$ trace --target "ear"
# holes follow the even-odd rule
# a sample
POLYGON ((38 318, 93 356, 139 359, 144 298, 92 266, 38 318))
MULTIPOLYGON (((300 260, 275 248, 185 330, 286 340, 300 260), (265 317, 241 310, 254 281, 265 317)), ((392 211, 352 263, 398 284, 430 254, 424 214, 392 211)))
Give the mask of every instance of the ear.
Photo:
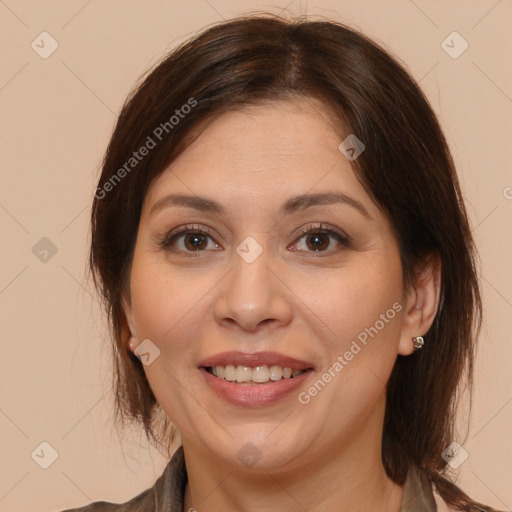
POLYGON ((122 303, 122 307, 125 319, 123 331, 127 333, 123 337, 125 341, 126 348, 133 352, 138 344, 138 339, 137 332, 133 315, 131 300, 128 294, 123 294, 121 301, 122 303))
MULTIPOLYGON (((422 263, 416 267, 414 274, 414 281, 409 287, 406 294, 404 314, 402 321, 402 327, 398 350, 399 355, 410 355, 414 350, 413 338, 419 336, 424 336, 430 328, 433 322, 437 312, 440 298, 441 266, 440 258, 437 253, 433 253, 426 258, 422 263)), ((427 338, 424 343, 429 343, 427 338)))

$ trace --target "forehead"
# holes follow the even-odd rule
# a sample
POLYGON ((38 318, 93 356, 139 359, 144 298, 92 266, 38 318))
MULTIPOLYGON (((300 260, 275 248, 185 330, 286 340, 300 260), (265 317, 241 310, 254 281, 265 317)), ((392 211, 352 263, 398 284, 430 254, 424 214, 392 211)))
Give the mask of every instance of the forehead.
POLYGON ((357 179, 349 162, 338 149, 342 136, 343 128, 341 120, 335 120, 319 100, 304 98, 289 101, 267 102, 222 114, 207 126, 201 134, 171 165, 168 169, 155 179, 148 191, 145 202, 151 206, 164 195, 173 192, 203 195, 214 195, 221 201, 232 202, 247 196, 266 202, 296 194, 302 194, 308 191, 339 190, 369 200, 362 186, 357 179))
MULTIPOLYGON (((202 134, 186 151, 186 161, 200 160, 215 155, 216 159, 229 155, 229 162, 222 162, 224 167, 247 172, 265 170, 265 164, 277 165, 281 163, 288 164, 295 159, 298 163, 305 156, 312 159, 320 150, 329 152, 334 156, 339 157, 338 146, 339 135, 334 132, 339 129, 328 115, 325 107, 319 101, 305 98, 287 101, 267 102, 224 113, 213 121, 202 134)), ((174 167, 178 167, 181 162, 176 161, 174 167)))

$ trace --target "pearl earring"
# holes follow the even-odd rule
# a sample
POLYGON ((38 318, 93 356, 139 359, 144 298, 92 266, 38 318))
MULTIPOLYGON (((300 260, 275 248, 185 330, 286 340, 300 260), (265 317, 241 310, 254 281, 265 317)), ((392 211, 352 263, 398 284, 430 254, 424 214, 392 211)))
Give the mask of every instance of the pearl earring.
POLYGON ((417 336, 412 339, 414 345, 414 349, 417 350, 421 349, 424 345, 424 338, 420 336, 417 336))

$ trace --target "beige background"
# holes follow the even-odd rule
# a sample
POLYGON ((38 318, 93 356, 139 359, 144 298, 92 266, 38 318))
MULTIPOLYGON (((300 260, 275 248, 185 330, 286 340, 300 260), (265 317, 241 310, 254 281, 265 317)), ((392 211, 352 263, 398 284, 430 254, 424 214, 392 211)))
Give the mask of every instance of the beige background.
POLYGON ((512 197, 511 152, 512 77, 510 61, 512 4, 511 0, 413 0, 377 1, 336 0, 312 2, 237 2, 233 0, 152 1, 70 0, 66 1, 0 0, 1 56, 0 80, 2 183, 0 195, 1 248, 0 301, 2 317, 0 416, 1 443, 0 512, 57 510, 98 500, 125 501, 152 484, 167 461, 147 446, 139 432, 125 432, 121 441, 112 424, 109 363, 110 353, 102 316, 86 278, 85 266, 89 235, 88 214, 100 162, 121 104, 138 76, 172 47, 206 25, 252 9, 324 15, 360 28, 400 57, 425 90, 444 127, 458 167, 482 261, 482 278, 486 315, 479 353, 472 427, 466 440, 457 438, 470 455, 458 470, 460 484, 475 498, 503 510, 512 509, 511 460, 512 389, 510 376, 511 344, 512 273, 510 269, 512 197), (469 48, 455 60, 441 48, 441 42, 455 30, 469 43, 469 48), (58 452, 58 457, 48 469, 42 469, 30 455, 45 440, 58 452), (58 42, 58 49, 45 60, 30 45, 45 30, 58 42), (57 254, 48 253, 43 263, 31 249, 44 236, 57 247, 57 254))

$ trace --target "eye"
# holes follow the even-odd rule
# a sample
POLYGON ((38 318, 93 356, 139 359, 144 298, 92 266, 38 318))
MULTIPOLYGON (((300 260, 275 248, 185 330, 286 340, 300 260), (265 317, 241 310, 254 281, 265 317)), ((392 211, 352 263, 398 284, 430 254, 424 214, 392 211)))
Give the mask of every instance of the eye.
POLYGON ((171 231, 166 235, 160 243, 163 248, 177 252, 185 253, 183 255, 196 255, 200 252, 223 249, 212 237, 212 234, 208 228, 193 226, 184 226, 171 231))
POLYGON ((298 246, 293 250, 304 252, 313 252, 315 253, 336 251, 336 249, 340 250, 351 245, 351 240, 349 236, 336 230, 327 228, 322 224, 315 226, 306 226, 300 230, 298 240, 288 247, 298 246))
MULTIPOLYGON (((175 229, 170 232, 165 234, 159 244, 164 249, 187 256, 198 256, 202 252, 223 250, 223 248, 215 241, 213 232, 208 227, 193 225, 186 225, 175 229)), ((328 253, 327 255, 338 250, 351 246, 351 238, 343 232, 336 229, 327 227, 323 224, 309 225, 302 228, 295 234, 300 236, 288 249, 299 252, 310 253, 317 255, 320 253, 328 253)))

